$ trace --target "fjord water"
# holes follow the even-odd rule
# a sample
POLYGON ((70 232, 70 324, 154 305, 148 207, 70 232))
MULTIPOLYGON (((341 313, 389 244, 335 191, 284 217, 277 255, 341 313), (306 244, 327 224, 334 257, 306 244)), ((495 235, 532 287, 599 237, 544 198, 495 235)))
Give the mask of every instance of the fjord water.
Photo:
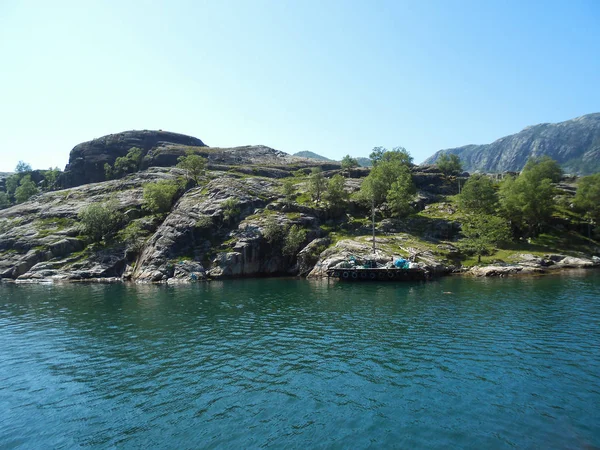
POLYGON ((229 281, 175 287, 119 285, 0 285, 0 448, 342 448, 586 448, 600 445, 600 275, 593 271, 537 278, 495 279, 447 278, 425 284, 345 284, 286 279, 229 281))

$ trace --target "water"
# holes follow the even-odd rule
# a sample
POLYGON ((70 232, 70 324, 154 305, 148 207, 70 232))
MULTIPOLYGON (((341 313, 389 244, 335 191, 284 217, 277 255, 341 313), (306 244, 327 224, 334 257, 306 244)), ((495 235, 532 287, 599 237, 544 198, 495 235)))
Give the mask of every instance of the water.
POLYGON ((28 286, 0 285, 0 448, 322 448, 589 448, 600 444, 600 273, 588 272, 568 276, 491 280, 448 278, 426 284, 331 284, 298 280, 247 280, 174 287, 107 285, 28 286))

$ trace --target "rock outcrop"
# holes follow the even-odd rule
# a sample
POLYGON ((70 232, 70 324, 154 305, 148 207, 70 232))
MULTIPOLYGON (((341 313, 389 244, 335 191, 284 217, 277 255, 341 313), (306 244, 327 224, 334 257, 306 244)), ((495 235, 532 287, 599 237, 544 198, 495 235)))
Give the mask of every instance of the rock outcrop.
POLYGON ((552 270, 565 269, 580 269, 585 268, 600 267, 600 258, 596 257, 589 258, 568 256, 557 254, 551 254, 540 256, 529 254, 520 254, 515 256, 515 263, 500 263, 483 266, 476 266, 470 269, 468 273, 477 277, 504 277, 519 274, 536 274, 545 273, 552 270))
POLYGON ((435 164, 439 156, 444 153, 456 154, 460 157, 464 169, 470 172, 492 172, 497 173, 509 171, 521 171, 529 158, 546 155, 557 161, 563 168, 566 173, 585 175, 600 171, 600 113, 595 113, 582 116, 568 121, 552 124, 548 123, 530 126, 515 134, 501 138, 490 144, 480 145, 471 145, 438 151, 432 156, 424 161, 424 164, 435 164))
POLYGON ((105 181, 104 165, 107 163, 112 165, 118 157, 124 157, 132 147, 141 148, 145 167, 156 166, 174 166, 179 155, 184 154, 186 148, 199 148, 207 146, 199 139, 181 134, 163 131, 142 130, 144 131, 127 131, 106 136, 76 145, 70 152, 69 161, 59 181, 60 185, 66 188, 91 183, 105 181), (171 156, 175 148, 179 148, 175 155, 171 156), (162 163, 155 163, 154 159, 162 163))

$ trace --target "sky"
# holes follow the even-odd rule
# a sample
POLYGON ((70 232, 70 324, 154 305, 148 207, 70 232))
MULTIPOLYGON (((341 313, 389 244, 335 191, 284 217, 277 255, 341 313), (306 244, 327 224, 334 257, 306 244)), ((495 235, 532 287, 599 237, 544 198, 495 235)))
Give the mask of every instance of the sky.
POLYGON ((66 165, 70 151, 76 144, 108 134, 134 129, 159 129, 193 135, 211 146, 265 145, 290 153, 307 150, 338 160, 345 155, 367 156, 374 146, 405 147, 418 163, 440 149, 470 144, 484 144, 537 123, 557 122, 600 111, 600 0, 533 1, 433 0, 351 1, 318 0, 188 1, 0 0, 0 171, 12 171, 20 159, 39 169, 66 165))

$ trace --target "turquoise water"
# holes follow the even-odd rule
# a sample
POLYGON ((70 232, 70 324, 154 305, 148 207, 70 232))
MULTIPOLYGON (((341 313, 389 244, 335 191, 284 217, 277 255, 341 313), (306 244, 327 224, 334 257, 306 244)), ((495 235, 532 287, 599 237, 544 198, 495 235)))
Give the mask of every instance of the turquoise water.
POLYGON ((114 285, 0 285, 0 448, 342 448, 587 448, 600 445, 600 273, 580 272, 566 276, 480 280, 450 277, 426 284, 341 284, 295 280, 244 280, 175 287, 114 285))

